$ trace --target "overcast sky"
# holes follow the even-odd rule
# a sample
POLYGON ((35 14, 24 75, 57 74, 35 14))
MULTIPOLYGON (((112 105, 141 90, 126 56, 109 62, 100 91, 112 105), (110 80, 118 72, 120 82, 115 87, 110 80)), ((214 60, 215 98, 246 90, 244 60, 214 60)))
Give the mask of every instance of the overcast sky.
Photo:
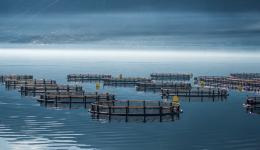
POLYGON ((191 44, 213 44, 236 45, 259 45, 260 21, 260 0, 86 0, 0 0, 0 42, 9 43, 49 43, 84 42, 88 43, 93 42, 109 44, 109 43, 120 44, 128 43, 145 45, 149 44, 160 45, 191 44))

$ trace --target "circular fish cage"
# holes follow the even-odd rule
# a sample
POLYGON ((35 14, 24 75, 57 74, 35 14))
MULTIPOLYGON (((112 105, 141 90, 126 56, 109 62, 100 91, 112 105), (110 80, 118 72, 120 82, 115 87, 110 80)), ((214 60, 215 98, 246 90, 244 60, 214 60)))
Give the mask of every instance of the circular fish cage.
POLYGON ((151 116, 170 115, 180 113, 183 111, 180 108, 180 104, 178 103, 169 102, 155 101, 105 101, 101 102, 93 102, 92 105, 91 109, 89 109, 89 112, 99 114, 114 115, 133 116, 151 116))

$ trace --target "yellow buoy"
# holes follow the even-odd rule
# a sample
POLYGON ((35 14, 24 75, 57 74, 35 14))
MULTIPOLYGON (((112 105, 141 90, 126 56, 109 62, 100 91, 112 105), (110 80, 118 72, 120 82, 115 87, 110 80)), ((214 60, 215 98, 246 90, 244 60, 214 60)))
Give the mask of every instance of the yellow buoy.
POLYGON ((178 98, 179 97, 175 96, 174 95, 173 100, 174 103, 178 103, 178 98))
POLYGON ((138 78, 139 82, 141 79, 139 76, 138 78))
POLYGON ((201 84, 201 88, 204 88, 204 84, 201 84))
POLYGON ((122 79, 122 74, 121 75, 120 73, 119 78, 122 79))
POLYGON ((199 84, 204 85, 204 81, 200 81, 202 82, 199 84))
POLYGON ((98 82, 96 82, 96 88, 98 91, 100 87, 100 83, 98 82))
POLYGON ((190 78, 193 78, 193 73, 191 73, 190 76, 190 78))
POLYGON ((238 88, 239 93, 240 92, 242 91, 242 87, 240 85, 238 88))

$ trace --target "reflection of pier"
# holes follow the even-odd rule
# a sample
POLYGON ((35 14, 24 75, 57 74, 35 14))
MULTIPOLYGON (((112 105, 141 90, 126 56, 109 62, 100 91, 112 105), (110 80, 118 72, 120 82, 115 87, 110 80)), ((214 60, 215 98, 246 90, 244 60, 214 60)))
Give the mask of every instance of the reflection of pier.
POLYGON ((157 80, 168 81, 173 81, 171 80, 179 81, 177 80, 182 81, 189 81, 190 79, 190 74, 186 74, 170 73, 152 73, 151 75, 150 73, 150 78, 153 80, 157 80))
POLYGON ((176 120, 179 120, 179 114, 168 115, 152 116, 126 116, 110 115, 98 114, 92 113, 92 119, 96 119, 98 121, 105 121, 113 123, 127 122, 132 123, 148 123, 165 122, 172 122, 176 120))
POLYGON ((67 80, 69 81, 80 82, 84 82, 86 80, 103 80, 105 78, 111 78, 111 75, 103 74, 71 74, 67 75, 67 80))

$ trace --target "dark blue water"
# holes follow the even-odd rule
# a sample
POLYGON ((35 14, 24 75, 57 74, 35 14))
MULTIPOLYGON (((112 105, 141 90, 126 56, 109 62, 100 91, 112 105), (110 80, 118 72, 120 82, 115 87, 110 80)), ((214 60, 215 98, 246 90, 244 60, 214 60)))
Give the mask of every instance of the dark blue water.
MULTIPOLYGON (((152 122, 140 123, 132 122, 99 120, 92 118, 88 110, 81 107, 78 109, 68 109, 56 110, 55 108, 42 106, 37 102, 35 98, 25 97, 21 98, 21 94, 16 90, 7 90, 4 85, 0 85, 0 149, 106 149, 110 150, 119 149, 260 149, 260 127, 260 115, 248 113, 242 105, 245 101, 246 96, 258 96, 258 93, 242 92, 228 90, 229 95, 225 101, 211 102, 180 102, 183 113, 172 122, 152 122)), ((21 50, 17 51, 8 49, 0 51, 0 74, 32 74, 37 79, 43 78, 48 79, 55 79, 60 84, 78 84, 83 85, 84 90, 88 92, 93 92, 97 91, 94 83, 69 83, 66 79, 67 74, 110 74, 113 76, 118 77, 120 73, 125 77, 148 77, 152 73, 192 73, 196 76, 206 75, 227 76, 233 72, 260 72, 258 54, 213 53, 195 52, 133 51, 129 52, 109 51, 77 51, 73 50, 69 51, 50 51, 38 50, 37 52, 21 50)), ((103 91, 115 93, 118 100, 135 100, 158 101, 162 100, 160 96, 156 93, 138 93, 134 87, 101 87, 99 91, 103 91)))

